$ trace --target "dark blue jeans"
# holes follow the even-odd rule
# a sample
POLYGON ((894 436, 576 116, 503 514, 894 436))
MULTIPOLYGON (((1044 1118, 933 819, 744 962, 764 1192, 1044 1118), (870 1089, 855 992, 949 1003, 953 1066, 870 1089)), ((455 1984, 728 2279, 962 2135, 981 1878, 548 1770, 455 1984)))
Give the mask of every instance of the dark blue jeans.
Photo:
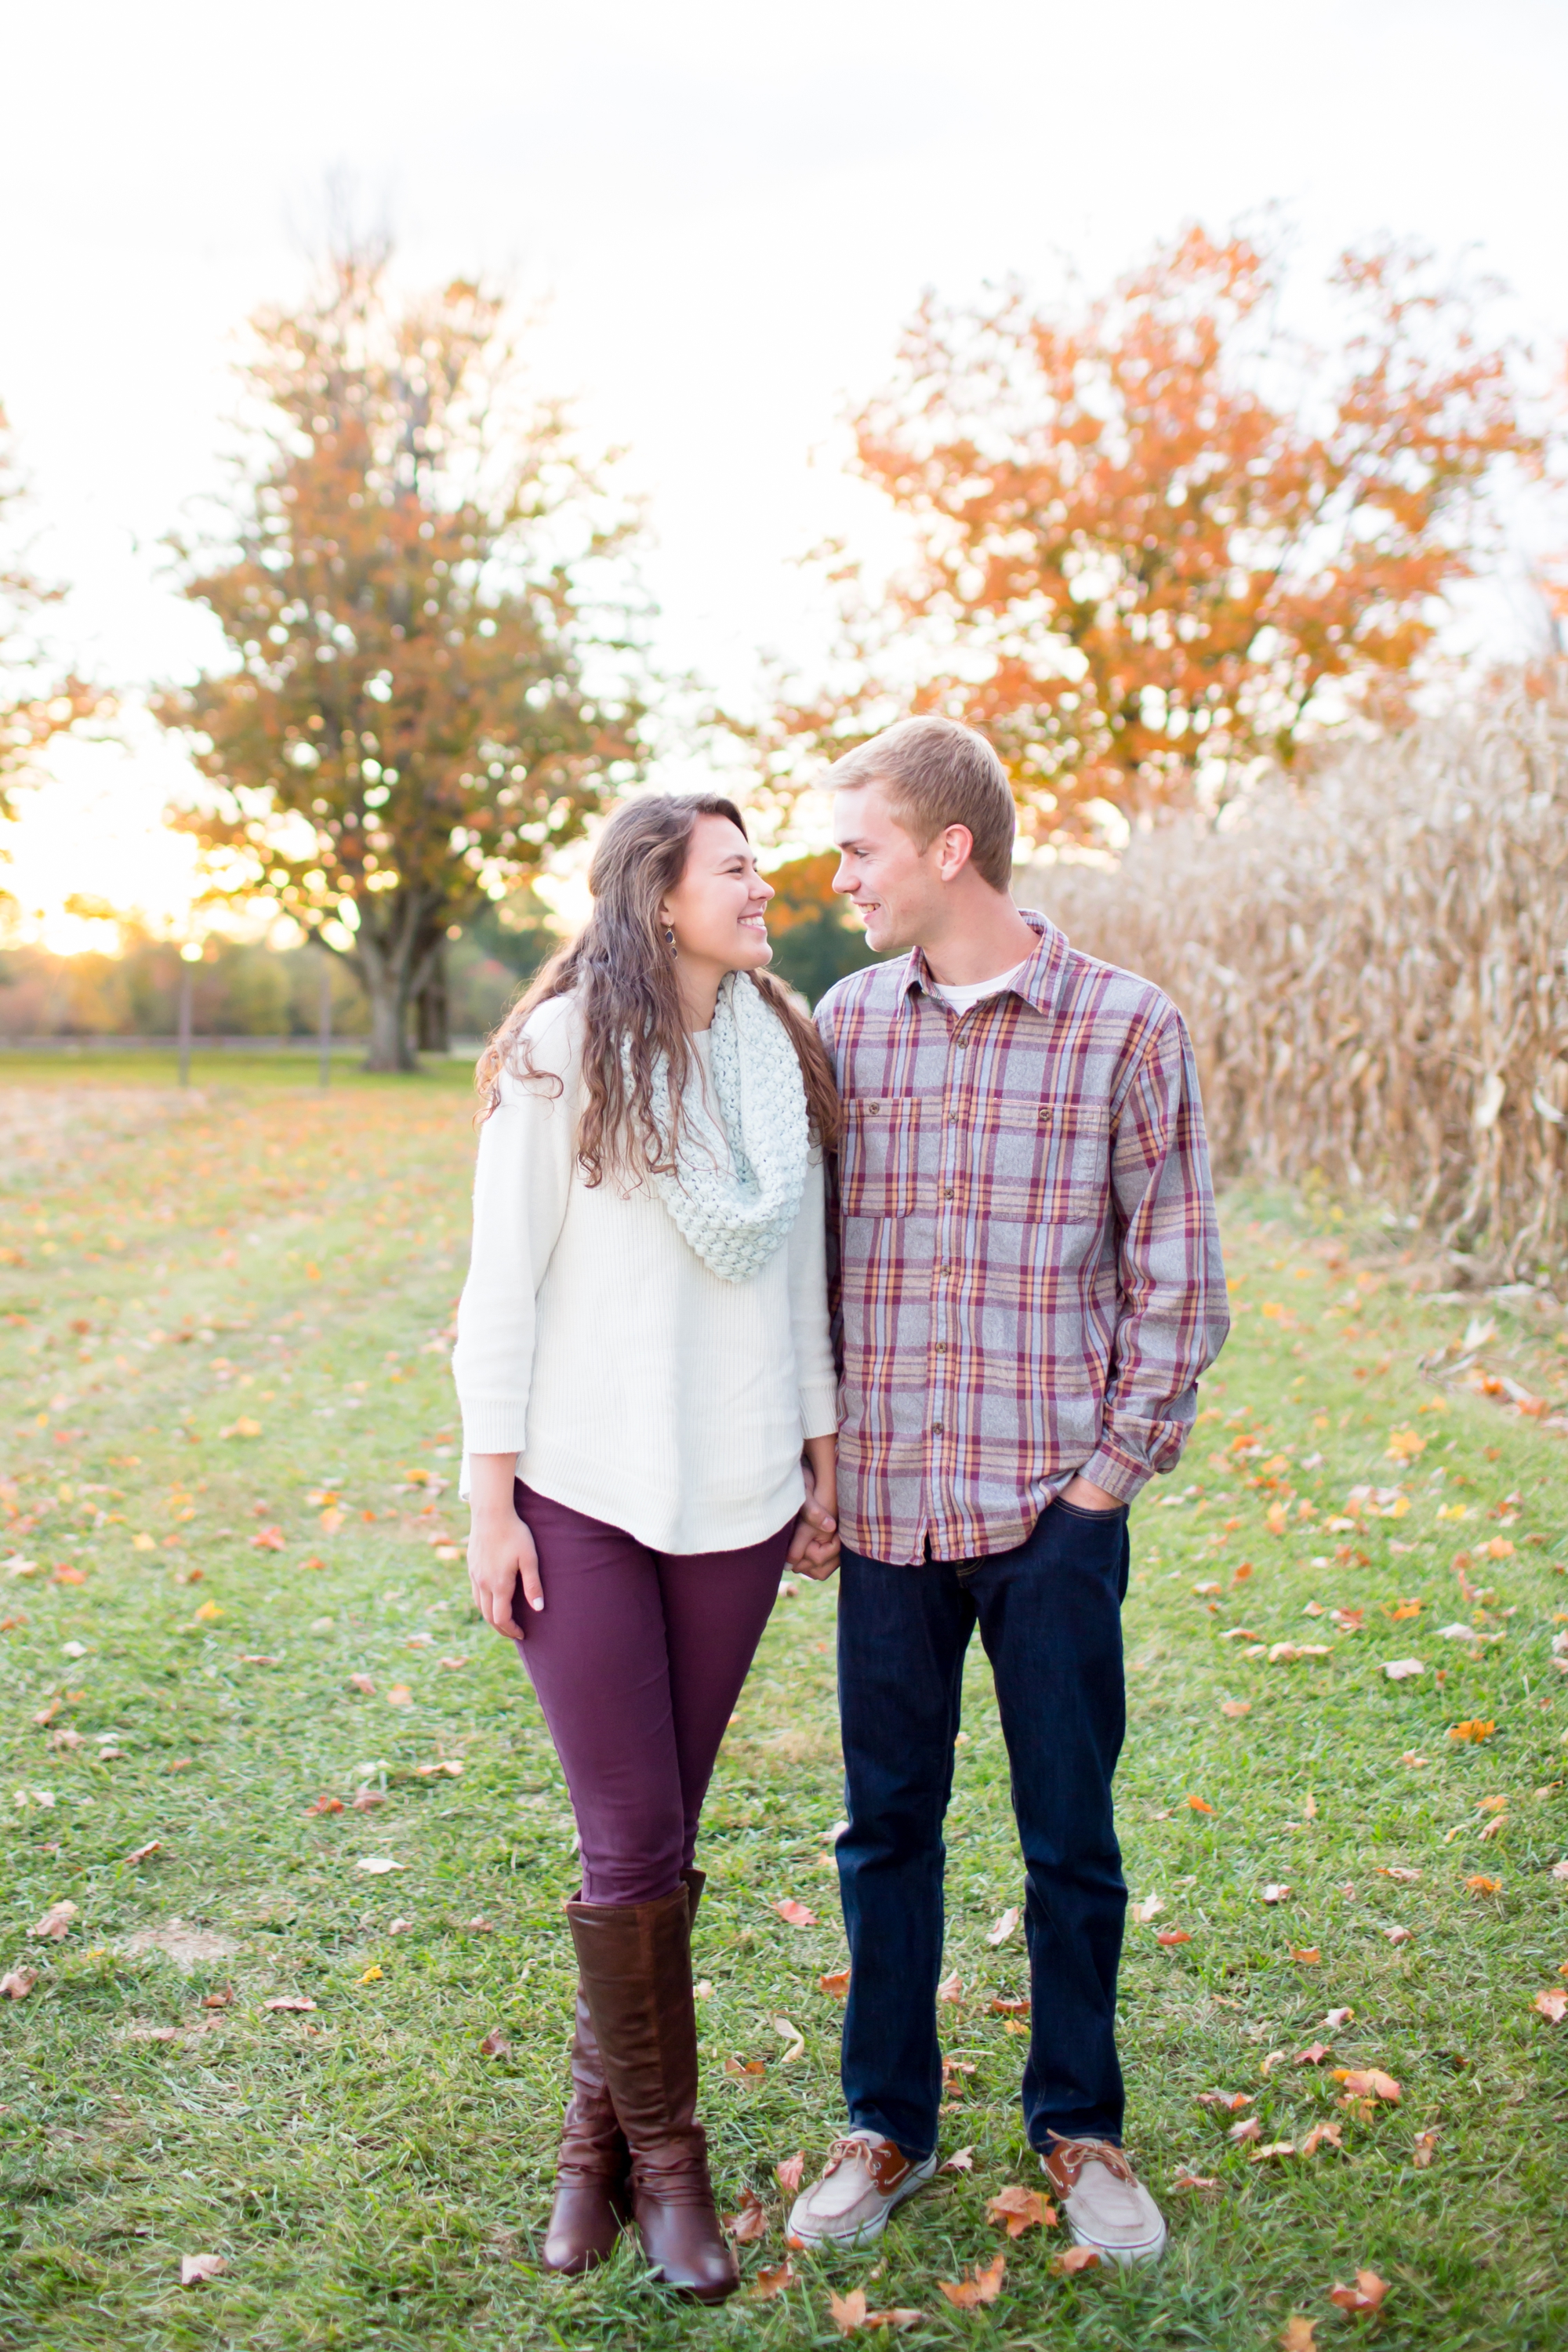
POLYGON ((879 2131, 917 2160, 935 2148, 942 2082, 935 2010, 943 1942, 943 1821, 951 1792, 965 1651, 976 1624, 992 1667, 1026 1868, 1025 1920, 1031 1989, 1031 2038, 1021 2097, 1029 2143, 1043 2151, 1051 2133, 1121 2141, 1124 2098, 1114 2039, 1114 2006, 1126 1901, 1110 1790, 1126 1723, 1120 1612, 1128 1580, 1127 1512, 1087 1513, 1057 1502, 1017 1549, 978 1560, 895 1566, 843 1550, 838 1613, 838 1678, 848 1822, 836 1850, 852 1965, 841 2068, 851 2127, 879 2131))

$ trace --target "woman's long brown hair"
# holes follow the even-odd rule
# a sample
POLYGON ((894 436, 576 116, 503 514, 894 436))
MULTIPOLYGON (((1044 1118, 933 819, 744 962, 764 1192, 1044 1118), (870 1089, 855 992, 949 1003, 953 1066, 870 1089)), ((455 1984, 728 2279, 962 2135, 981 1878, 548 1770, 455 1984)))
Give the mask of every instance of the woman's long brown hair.
MULTIPOLYGON (((584 1024, 582 1054, 584 1097, 576 1154, 590 1187, 609 1174, 633 1184, 647 1175, 675 1173, 682 1135, 684 1099, 693 1058, 671 955, 659 921, 659 907, 684 874, 697 823, 704 816, 724 817, 745 837, 745 823, 733 802, 718 794, 648 794, 625 803, 608 822, 596 845, 588 873, 594 908, 581 935, 550 960, 496 1030, 477 1066, 484 1118, 499 1105, 500 1076, 508 1070, 524 1080, 540 1078, 522 1032, 535 1008, 561 995, 576 994, 584 1024), (659 1056, 668 1058, 671 1133, 661 1136, 654 1113, 654 1076, 659 1056)), ((802 1014, 781 982, 755 971, 740 980, 755 987, 787 1031, 800 1062, 813 1138, 826 1150, 837 1139, 838 1101, 828 1055, 812 1023, 802 1014)))

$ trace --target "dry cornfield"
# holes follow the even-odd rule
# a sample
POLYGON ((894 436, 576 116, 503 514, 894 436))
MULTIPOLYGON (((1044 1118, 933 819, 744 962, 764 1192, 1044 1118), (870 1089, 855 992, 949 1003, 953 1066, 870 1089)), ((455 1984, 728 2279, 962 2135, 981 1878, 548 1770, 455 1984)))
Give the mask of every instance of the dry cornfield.
POLYGON ((1027 891, 1081 948, 1156 980, 1184 1011, 1194 1034, 1215 1169, 1322 1182, 1383 1201, 1485 1268, 1516 1276, 1563 1272, 1568 1254, 1568 687, 1547 698, 1510 689, 1478 709, 1348 752, 1308 784, 1268 782, 1218 829, 1187 821, 1134 839, 1118 868, 1038 864, 1027 891))

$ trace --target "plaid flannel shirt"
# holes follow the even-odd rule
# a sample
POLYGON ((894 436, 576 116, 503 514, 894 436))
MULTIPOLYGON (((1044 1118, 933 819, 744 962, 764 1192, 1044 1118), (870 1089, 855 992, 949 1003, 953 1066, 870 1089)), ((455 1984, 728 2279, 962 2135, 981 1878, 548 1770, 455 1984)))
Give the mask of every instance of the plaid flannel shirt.
POLYGON ((984 1557, 1021 1544, 1052 1497, 1078 1473, 1126 1501, 1154 1474, 1173 1469, 1195 1415, 1195 1382, 1224 1343, 1229 1318, 1194 1062, 1181 1015, 1154 985, 1078 951, 1043 918, 1023 909, 1040 943, 1009 988, 958 1017, 939 994, 921 950, 839 982, 816 1011, 843 1098, 843 1128, 829 1203, 829 1267, 841 1377, 838 1507, 845 1541, 863 1555, 896 1563, 984 1557))

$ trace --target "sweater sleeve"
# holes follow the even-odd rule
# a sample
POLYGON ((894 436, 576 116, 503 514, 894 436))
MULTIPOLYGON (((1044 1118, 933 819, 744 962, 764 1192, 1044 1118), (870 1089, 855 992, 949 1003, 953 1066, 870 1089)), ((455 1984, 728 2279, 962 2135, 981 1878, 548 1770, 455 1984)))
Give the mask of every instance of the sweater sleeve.
POLYGON ((538 1077, 502 1076, 500 1104, 481 1128, 475 1181, 470 1266, 460 1301, 453 1370, 463 1418, 464 1465, 460 1492, 468 1493, 468 1458, 470 1454, 521 1453, 524 1446, 533 1364, 536 1297, 563 1226, 574 1178, 578 1087, 569 1017, 552 1005, 544 1009, 528 1040, 538 1077))
POLYGON ((799 1210, 788 1241, 791 1318, 803 1438, 832 1434, 837 1427, 837 1391, 829 1335, 826 1253, 824 1170, 820 1154, 813 1152, 799 1210))

